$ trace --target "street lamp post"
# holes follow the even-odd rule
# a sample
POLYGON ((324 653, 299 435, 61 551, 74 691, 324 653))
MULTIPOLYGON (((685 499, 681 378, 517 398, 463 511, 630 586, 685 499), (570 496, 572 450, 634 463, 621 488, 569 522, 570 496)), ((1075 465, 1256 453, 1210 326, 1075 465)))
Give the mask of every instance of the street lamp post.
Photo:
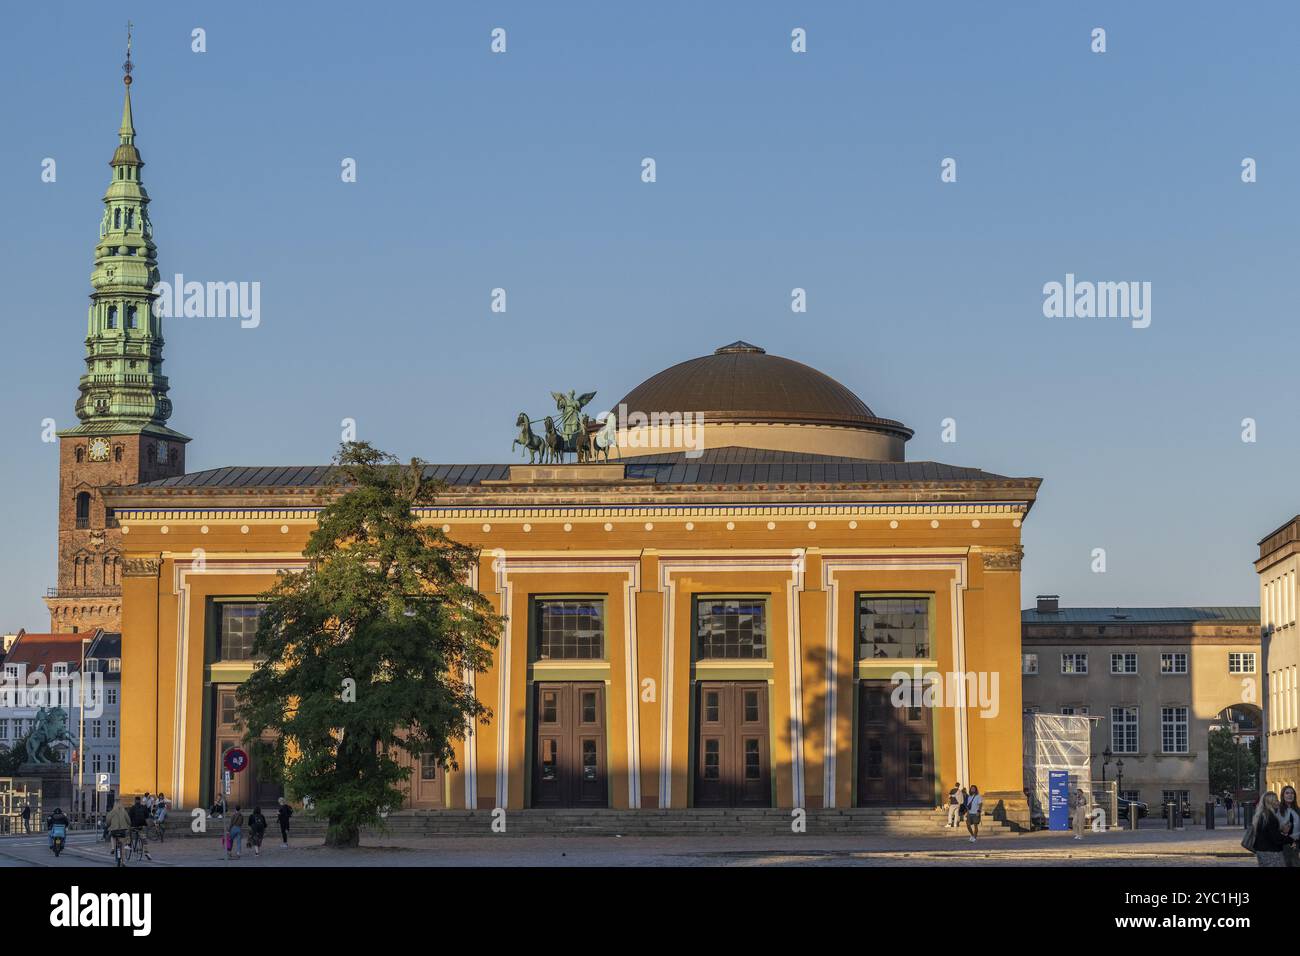
POLYGON ((86 662, 87 638, 81 638, 81 665, 79 673, 79 718, 78 741, 78 793, 83 816, 85 811, 84 769, 85 755, 85 716, 84 712, 85 702, 86 662))

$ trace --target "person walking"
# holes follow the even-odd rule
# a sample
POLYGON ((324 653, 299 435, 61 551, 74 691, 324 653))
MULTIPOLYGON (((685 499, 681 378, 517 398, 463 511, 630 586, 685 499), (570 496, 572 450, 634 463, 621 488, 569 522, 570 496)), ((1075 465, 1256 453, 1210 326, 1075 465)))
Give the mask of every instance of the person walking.
POLYGON ((966 809, 965 820, 971 843, 977 842, 979 826, 981 819, 983 799, 977 786, 971 784, 965 805, 966 809))
POLYGON ((1258 804, 1250 827, 1242 841, 1242 846, 1255 853, 1259 867, 1283 867, 1286 839, 1282 831, 1281 803, 1276 792, 1268 791, 1258 804))
POLYGON ((948 793, 948 821, 945 825, 951 830, 955 830, 961 823, 961 802, 966 799, 966 791, 962 789, 960 783, 954 783, 948 793))
POLYGON ((1070 802, 1072 810, 1072 823, 1075 840, 1083 840, 1087 825, 1089 814, 1089 796, 1082 787, 1076 787, 1071 795, 1070 802))
POLYGON ((1288 867, 1300 867, 1300 809, 1297 805, 1297 793, 1294 787, 1287 785, 1282 788, 1280 799, 1280 808, 1281 830, 1284 840, 1284 864, 1288 867))
POLYGON ((287 802, 284 797, 280 797, 278 801, 279 805, 277 811, 278 822, 282 837, 282 846, 286 849, 289 845, 289 837, 290 819, 293 813, 293 809, 287 802))
POLYGON ((249 835, 249 843, 255 852, 255 856, 260 857, 260 848, 262 844, 264 835, 268 825, 265 817, 259 807, 255 807, 248 819, 249 835))
POLYGON ((244 817, 240 805, 236 804, 233 811, 229 816, 227 823, 228 841, 228 848, 234 850, 235 858, 239 859, 242 854, 244 817))
POLYGON ((20 813, 25 833, 31 833, 31 818, 32 808, 29 800, 23 806, 20 813))

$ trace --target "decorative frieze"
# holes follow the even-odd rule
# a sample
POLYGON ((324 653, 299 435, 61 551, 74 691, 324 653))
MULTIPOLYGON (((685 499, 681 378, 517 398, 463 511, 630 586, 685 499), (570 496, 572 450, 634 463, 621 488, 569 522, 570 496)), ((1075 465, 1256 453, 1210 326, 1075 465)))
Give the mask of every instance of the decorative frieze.
POLYGON ((158 577, 163 561, 159 558, 149 558, 128 558, 125 563, 124 572, 125 577, 158 577))
POLYGON ((1023 546, 1018 546, 1013 549, 987 549, 982 552, 984 570, 989 571, 1020 571, 1023 557, 1023 546))

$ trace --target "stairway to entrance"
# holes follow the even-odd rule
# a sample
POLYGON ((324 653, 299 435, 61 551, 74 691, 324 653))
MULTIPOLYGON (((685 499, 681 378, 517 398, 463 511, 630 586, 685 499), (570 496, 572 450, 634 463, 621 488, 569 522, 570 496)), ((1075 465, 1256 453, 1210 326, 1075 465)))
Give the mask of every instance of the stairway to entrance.
MULTIPOLYGON (((507 811, 505 835, 518 836, 771 836, 792 835, 790 810, 736 808, 726 809, 619 810, 615 809, 535 809, 507 811)), ((806 819, 807 835, 965 837, 965 828, 945 829, 945 813, 931 809, 852 808, 807 810, 806 819)), ((404 810, 387 816, 387 835, 395 837, 462 837, 494 835, 492 811, 436 810, 404 810)), ((323 834, 324 824, 305 815, 294 817, 294 834, 300 836, 323 834)), ((1013 828, 986 815, 983 832, 1010 832, 1013 828)))

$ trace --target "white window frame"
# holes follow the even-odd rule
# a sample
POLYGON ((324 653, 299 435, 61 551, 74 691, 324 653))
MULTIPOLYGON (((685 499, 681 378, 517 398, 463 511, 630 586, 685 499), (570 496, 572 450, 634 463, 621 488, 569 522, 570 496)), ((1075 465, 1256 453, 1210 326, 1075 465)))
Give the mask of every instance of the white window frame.
POLYGON ((1113 753, 1121 755, 1136 754, 1140 752, 1140 709, 1136 706, 1112 706, 1110 710, 1111 728, 1111 748, 1113 753), (1132 728, 1131 750, 1128 746, 1129 742, 1127 728, 1132 728), (1116 739, 1121 732, 1123 739, 1116 739))
POLYGON ((1117 676, 1129 676, 1138 674, 1137 652, 1113 652, 1110 656, 1110 674, 1117 676), (1132 670, 1127 668, 1131 660, 1132 670))
POLYGON ((1228 673, 1233 674, 1240 674, 1245 675, 1257 673, 1258 662, 1256 652, 1228 652, 1228 673), (1234 657, 1237 661, 1234 666, 1234 657))
POLYGON ((1161 752, 1165 754, 1188 754, 1190 744, 1189 707, 1182 705, 1169 705, 1161 707, 1161 752), (1171 734, 1175 744, 1172 750, 1168 745, 1171 734), (1181 730, 1181 748, 1177 747, 1181 730))
POLYGON ((1161 652, 1161 674, 1166 676, 1175 675, 1186 675, 1188 671, 1188 656, 1186 652, 1161 652))
POLYGON ((1088 674, 1088 652, 1062 652, 1060 666, 1062 675, 1081 676, 1088 674), (1067 669, 1067 658, 1072 666, 1067 669))
POLYGON ((1039 661, 1037 653, 1022 653, 1022 675, 1030 676, 1039 674, 1039 661))

